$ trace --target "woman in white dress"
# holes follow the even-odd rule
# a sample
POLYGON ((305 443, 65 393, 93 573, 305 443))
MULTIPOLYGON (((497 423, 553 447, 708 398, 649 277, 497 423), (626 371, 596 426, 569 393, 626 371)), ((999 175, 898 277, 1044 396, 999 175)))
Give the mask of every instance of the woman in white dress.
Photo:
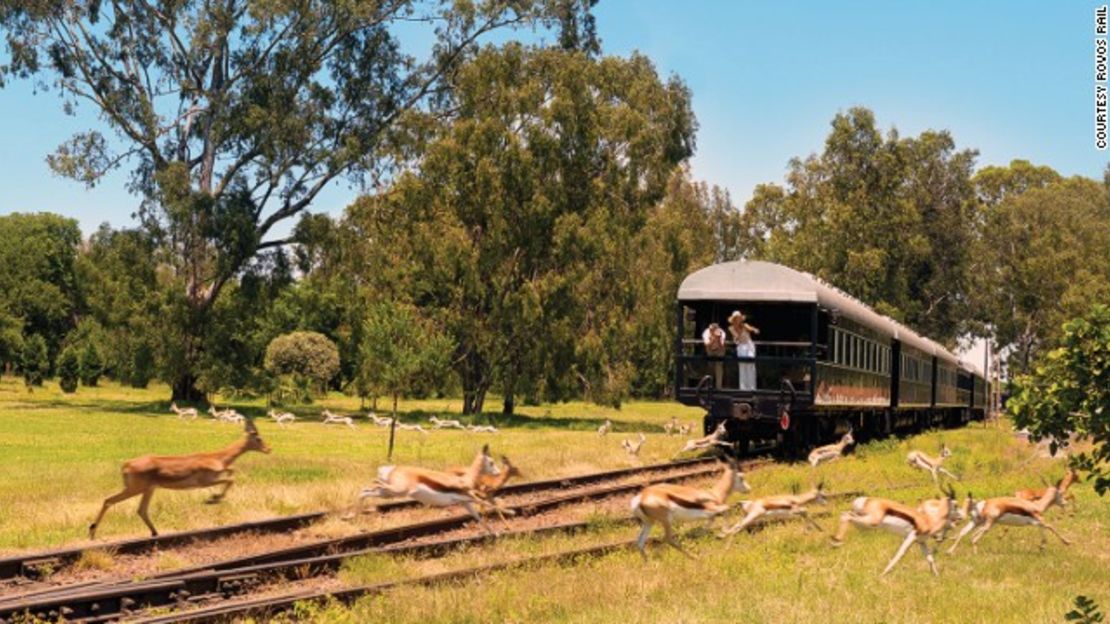
MULTIPOLYGON (((736 347, 736 356, 742 358, 755 357, 755 345, 752 339, 753 334, 758 335, 759 331, 756 327, 746 324, 746 318, 742 312, 736 310, 729 316, 729 329, 736 347)), ((754 362, 739 362, 739 390, 756 390, 756 368, 754 362)))

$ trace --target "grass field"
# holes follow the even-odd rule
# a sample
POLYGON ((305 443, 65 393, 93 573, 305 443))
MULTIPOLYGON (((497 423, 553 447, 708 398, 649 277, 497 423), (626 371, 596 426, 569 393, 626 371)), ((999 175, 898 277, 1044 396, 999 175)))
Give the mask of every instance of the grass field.
MULTIPOLYGON (((877 577, 900 541, 889 533, 852 531, 844 548, 831 549, 827 533, 848 501, 834 501, 819 520, 827 534, 807 532, 796 522, 738 536, 727 550, 715 536, 681 528, 685 543, 700 556, 695 562, 656 546, 645 563, 632 551, 565 566, 552 565, 495 574, 472 582, 431 589, 407 589, 359 602, 353 608, 306 606, 295 614, 299 620, 330 622, 1062 622, 1076 595, 1085 594, 1110 607, 1110 504, 1079 483, 1075 513, 1052 509, 1048 519, 1076 544, 1068 548, 1053 540, 1042 552, 1037 531, 1026 529, 994 530, 983 539, 977 555, 964 543, 954 555, 939 555, 940 578, 933 578, 920 554, 912 549, 888 578, 877 577)), ((49 386, 30 395, 16 380, 4 379, 0 389, 0 550, 79 542, 101 499, 118 488, 118 465, 124 459, 147 452, 174 453, 216 448, 240 436, 233 426, 206 421, 183 423, 168 413, 165 387, 139 391, 108 386, 65 397, 49 386)), ((275 449, 272 455, 249 454, 240 460, 239 483, 221 505, 203 505, 204 492, 161 492, 154 497, 151 516, 163 532, 346 505, 384 459, 385 432, 361 423, 356 431, 304 421, 284 431, 260 419, 260 431, 275 449)), ((631 464, 618 442, 632 430, 647 433, 643 462, 665 461, 681 442, 660 432, 671 415, 692 423, 700 412, 669 403, 632 403, 620 411, 573 403, 521 409, 523 414, 494 436, 451 432, 400 433, 394 460, 434 466, 465 463, 484 440, 513 457, 530 479, 631 464), (616 433, 602 440, 593 430, 606 418, 614 420, 616 433)), ((749 475, 754 497, 809 487, 819 478, 833 491, 860 490, 909 502, 936 494, 928 475, 906 467, 903 457, 911 447, 934 453, 942 440, 954 450, 947 466, 963 478, 956 488, 962 497, 969 487, 978 496, 1003 495, 1062 475, 1062 462, 1043 457, 1004 428, 978 426, 859 446, 851 456, 813 471, 806 465, 777 465, 749 475)), ((432 562, 370 558, 352 562, 342 573, 349 582, 370 582, 635 536, 633 525, 599 522, 597 529, 579 537, 508 540, 432 562)), ((102 537, 144 534, 132 500, 111 511, 102 525, 102 537)), ((458 412, 458 400, 404 403, 408 421, 423 421, 430 414, 458 412)), ((321 407, 354 412, 358 401, 336 396, 299 413, 316 415, 321 407)), ((262 402, 234 404, 262 416, 262 402)))

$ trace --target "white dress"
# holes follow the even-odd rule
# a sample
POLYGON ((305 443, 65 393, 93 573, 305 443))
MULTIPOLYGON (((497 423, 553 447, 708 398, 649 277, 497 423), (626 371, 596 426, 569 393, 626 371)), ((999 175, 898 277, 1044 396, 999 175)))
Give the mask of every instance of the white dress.
MULTIPOLYGON (((754 362, 739 362, 739 390, 756 390, 756 368, 754 362)), ((736 353, 737 357, 755 357, 755 346, 749 334, 744 340, 736 342, 736 353)))

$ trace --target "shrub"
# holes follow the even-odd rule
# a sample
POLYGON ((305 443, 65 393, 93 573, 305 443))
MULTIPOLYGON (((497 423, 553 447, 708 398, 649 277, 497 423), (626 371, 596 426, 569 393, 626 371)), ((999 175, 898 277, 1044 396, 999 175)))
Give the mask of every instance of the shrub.
POLYGON ((49 370, 50 364, 47 352, 46 340, 40 335, 36 334, 27 338, 24 342, 21 357, 20 367, 26 384, 29 388, 35 386, 41 386, 49 370))
POLYGON ((73 347, 67 347, 59 357, 58 364, 58 373, 60 386, 63 392, 68 393, 72 393, 77 390, 80 373, 80 366, 78 356, 73 347))
POLYGON ((154 354, 149 344, 145 342, 140 342, 134 349, 131 355, 131 364, 127 382, 132 388, 146 388, 154 375, 154 354))
POLYGON ((268 345, 264 360, 264 368, 272 374, 281 378, 278 385, 281 395, 278 399, 285 401, 296 399, 309 402, 313 391, 323 392, 333 377, 338 373, 340 364, 338 349, 334 343, 324 335, 314 332, 294 332, 276 338, 268 345))
POLYGON ((103 361, 94 342, 87 342, 81 354, 80 361, 80 373, 81 381, 84 385, 92 387, 96 386, 100 377, 103 373, 103 361))

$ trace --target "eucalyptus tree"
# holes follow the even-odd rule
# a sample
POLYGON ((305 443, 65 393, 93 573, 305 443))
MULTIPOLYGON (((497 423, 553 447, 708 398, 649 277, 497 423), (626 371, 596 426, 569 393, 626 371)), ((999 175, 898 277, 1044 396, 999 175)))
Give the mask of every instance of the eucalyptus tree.
POLYGON ((449 120, 431 128, 419 162, 381 193, 364 197, 350 209, 348 223, 370 245, 361 271, 382 295, 410 302, 446 329, 456 345, 453 361, 464 389, 464 412, 481 412, 487 391, 499 385, 507 397, 558 399, 583 392, 596 400, 613 400, 625 393, 634 372, 628 362, 628 344, 636 329, 636 292, 644 277, 634 272, 636 234, 643 229, 653 206, 661 199, 674 168, 692 154, 694 122, 687 88, 677 77, 664 82, 644 56, 594 58, 581 51, 509 45, 484 49, 452 77, 449 120))
POLYGON ((502 27, 548 17, 561 0, 377 0, 12 0, 0 4, 0 27, 5 33, 7 56, 0 60, 0 81, 29 78, 57 92, 67 113, 79 104, 91 105, 103 123, 68 139, 47 159, 54 172, 92 186, 117 167, 131 171, 130 188, 142 198, 138 213, 144 226, 153 234, 177 280, 180 334, 179 362, 169 366, 175 399, 197 399, 197 368, 202 357, 204 331, 214 304, 243 266, 262 250, 289 244, 287 221, 300 216, 331 183, 345 176, 358 183, 387 174, 393 160, 397 122, 439 96, 449 75, 483 35, 502 27), (435 28, 430 49, 420 57, 404 52, 397 26, 416 22, 435 28))

